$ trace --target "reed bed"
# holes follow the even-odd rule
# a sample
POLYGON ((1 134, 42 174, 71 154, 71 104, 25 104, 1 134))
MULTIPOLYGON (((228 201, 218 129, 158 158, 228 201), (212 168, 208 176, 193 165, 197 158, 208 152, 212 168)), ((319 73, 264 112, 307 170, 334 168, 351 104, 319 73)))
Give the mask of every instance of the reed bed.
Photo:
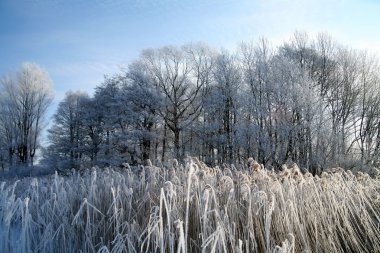
POLYGON ((0 252, 93 252, 104 253, 113 252, 237 252, 380 252, 380 179, 378 171, 373 177, 363 173, 354 174, 340 169, 334 169, 317 177, 307 173, 303 174, 295 164, 289 168, 284 166, 281 172, 268 171, 251 158, 245 168, 237 169, 233 166, 210 168, 196 159, 188 159, 184 166, 174 162, 167 168, 152 166, 145 166, 118 168, 93 168, 82 171, 73 171, 67 175, 56 174, 39 178, 27 178, 14 182, 1 182, 0 187, 0 252))

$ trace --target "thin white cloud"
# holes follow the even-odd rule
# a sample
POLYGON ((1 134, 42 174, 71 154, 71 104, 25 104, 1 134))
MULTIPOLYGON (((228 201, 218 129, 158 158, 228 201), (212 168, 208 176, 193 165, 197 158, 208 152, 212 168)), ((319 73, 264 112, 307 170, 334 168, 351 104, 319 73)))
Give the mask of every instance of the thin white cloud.
MULTIPOLYGON (((361 1, 355 0, 339 0, 335 1, 325 0, 258 0, 257 4, 246 8, 244 12, 233 20, 229 20, 228 23, 235 27, 235 32, 236 38, 241 38, 244 40, 256 39, 261 36, 267 37, 274 45, 279 45, 286 41, 288 41, 296 30, 307 32, 311 38, 315 37, 319 32, 325 32, 331 35, 334 39, 343 44, 356 48, 362 49, 366 48, 370 51, 379 53, 380 38, 380 34, 374 31, 380 23, 380 19, 378 15, 380 12, 380 2, 376 1, 366 0, 361 1)), ((233 17, 226 17, 230 19, 233 17)))

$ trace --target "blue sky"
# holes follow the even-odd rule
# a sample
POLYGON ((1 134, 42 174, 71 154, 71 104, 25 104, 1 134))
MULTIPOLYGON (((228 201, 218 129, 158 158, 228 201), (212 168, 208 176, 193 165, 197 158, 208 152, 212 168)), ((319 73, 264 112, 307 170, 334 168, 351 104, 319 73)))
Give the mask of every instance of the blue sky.
POLYGON ((66 91, 79 89, 92 93, 94 87, 102 82, 104 74, 111 74, 117 72, 120 66, 125 66, 138 56, 141 49, 166 45, 180 45, 190 42, 204 41, 215 47, 233 49, 242 41, 254 40, 263 35, 277 45, 290 37, 295 30, 307 31, 311 36, 319 32, 327 32, 340 42, 355 48, 365 48, 380 55, 380 0, 262 0, 253 1, 243 0, 124 0, 91 0, 0 0, 0 76, 19 68, 22 62, 28 61, 37 63, 48 71, 54 83, 56 94, 55 105, 62 99, 66 91))

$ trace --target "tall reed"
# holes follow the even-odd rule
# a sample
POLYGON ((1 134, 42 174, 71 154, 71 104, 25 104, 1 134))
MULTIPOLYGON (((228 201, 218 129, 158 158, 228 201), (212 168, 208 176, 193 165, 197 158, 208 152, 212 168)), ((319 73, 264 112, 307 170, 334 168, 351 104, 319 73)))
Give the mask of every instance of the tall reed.
POLYGON ((72 171, 69 176, 54 175, 37 178, 27 178, 14 182, 0 182, 0 252, 161 252, 376 252, 380 252, 380 175, 369 176, 363 173, 354 174, 338 168, 314 177, 310 173, 302 174, 296 164, 279 172, 268 171, 251 159, 247 168, 237 170, 235 166, 210 168, 196 159, 189 159, 184 166, 174 162, 168 168, 158 167, 152 165, 120 168, 91 168, 82 172, 72 171))

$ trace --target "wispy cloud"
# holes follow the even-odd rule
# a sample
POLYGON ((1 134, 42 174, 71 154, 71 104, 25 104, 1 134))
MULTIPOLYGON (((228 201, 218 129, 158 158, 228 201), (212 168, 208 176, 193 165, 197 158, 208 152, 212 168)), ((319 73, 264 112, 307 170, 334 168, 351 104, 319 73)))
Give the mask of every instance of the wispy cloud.
POLYGON ((255 1, 241 0, 211 0, 207 1, 197 0, 92 0, 33 0, 21 1, 1 0, 0 21, 4 25, 8 20, 3 19, 6 15, 13 18, 0 38, 4 38, 0 52, 4 60, 0 65, 0 72, 9 65, 15 66, 26 60, 37 62, 47 68, 56 84, 57 89, 61 90, 84 87, 88 92, 101 82, 104 74, 111 74, 118 71, 118 65, 126 65, 136 57, 141 49, 148 47, 157 47, 167 44, 182 44, 193 41, 204 41, 216 47, 233 48, 241 41, 254 40, 261 36, 267 37, 275 46, 290 38, 296 29, 306 31, 312 36, 319 32, 326 32, 342 43, 379 52, 380 34, 376 32, 379 24, 380 2, 372 0, 339 0, 335 1, 325 0, 259 0, 255 1))
POLYGON ((69 90, 81 90, 86 92, 92 94, 95 86, 100 85, 104 79, 104 75, 111 75, 120 71, 119 66, 120 63, 116 61, 100 61, 98 62, 86 61, 84 62, 66 63, 66 64, 50 66, 48 69, 52 79, 55 80, 55 87, 58 92, 65 92, 69 90))

